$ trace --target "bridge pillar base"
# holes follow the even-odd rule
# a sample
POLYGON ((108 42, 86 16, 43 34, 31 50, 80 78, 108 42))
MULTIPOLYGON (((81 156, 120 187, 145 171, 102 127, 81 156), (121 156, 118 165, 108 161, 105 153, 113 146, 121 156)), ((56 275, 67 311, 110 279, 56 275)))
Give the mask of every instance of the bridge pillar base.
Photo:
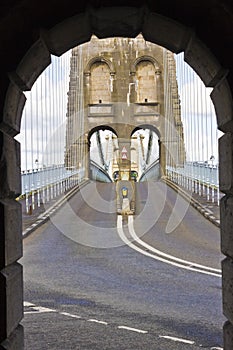
POLYGON ((223 329, 224 335, 224 349, 227 350, 232 350, 233 348, 233 326, 228 320, 224 325, 223 329))
POLYGON ((222 279, 223 291, 223 312, 226 317, 229 321, 226 322, 224 326, 224 350, 232 350, 233 348, 233 260, 229 257, 228 257, 222 261, 222 271, 223 275, 222 279))
MULTIPOLYGON (((0 340, 4 346, 8 344, 11 339, 15 339, 15 337, 18 339, 14 333, 23 317, 23 288, 22 267, 19 263, 14 263, 0 270, 0 289, 1 293, 0 316, 0 340), (8 339, 8 343, 6 343, 6 339, 8 339)), ((12 349, 20 349, 22 348, 12 347, 12 349)))
POLYGON ((23 350, 24 348, 24 331, 23 326, 19 325, 11 334, 9 337, 0 344, 0 350, 23 350))

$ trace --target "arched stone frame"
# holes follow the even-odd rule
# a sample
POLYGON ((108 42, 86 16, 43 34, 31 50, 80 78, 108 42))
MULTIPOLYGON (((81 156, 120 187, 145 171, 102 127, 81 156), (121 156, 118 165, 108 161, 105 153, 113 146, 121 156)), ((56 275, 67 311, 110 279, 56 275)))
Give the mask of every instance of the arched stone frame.
MULTIPOLYGON (((156 102, 160 101, 160 94, 159 94, 161 87, 161 76, 160 78, 161 72, 161 68, 159 64, 155 58, 147 55, 143 55, 143 56, 138 57, 132 65, 131 68, 130 75, 134 76, 136 79, 137 69, 141 62, 149 62, 153 65, 154 69, 156 82, 154 83, 156 84, 155 87, 156 91, 155 93, 156 97, 154 101, 151 102, 156 102)), ((135 80, 135 82, 137 86, 137 82, 135 80)), ((136 102, 139 102, 137 99, 136 102)))
MULTIPOLYGON (((90 88, 87 91, 88 95, 90 95, 86 98, 88 99, 88 104, 105 103, 111 103, 112 98, 111 97, 110 79, 111 77, 110 70, 108 64, 102 60, 95 60, 90 67, 90 72, 88 76, 89 77, 87 86, 90 88), (102 72, 101 74, 102 76, 101 83, 98 78, 95 79, 97 73, 98 75, 101 68, 102 72)), ((84 73, 86 77, 87 75, 84 73)))
POLYGON ((115 71, 113 63, 109 60, 102 56, 97 56, 99 57, 94 57, 90 60, 89 61, 84 70, 84 74, 90 74, 91 72, 91 68, 95 63, 100 62, 105 63, 109 68, 110 74, 114 75, 115 73, 115 71))
POLYGON ((117 130, 116 132, 115 128, 108 125, 101 125, 94 127, 90 130, 89 130, 87 138, 88 140, 88 155, 86 156, 87 160, 87 165, 89 170, 90 166, 90 162, 91 160, 90 156, 91 138, 94 133, 98 131, 103 130, 101 131, 107 130, 111 131, 116 137, 118 137, 117 130))
MULTIPOLYGON (((163 156, 161 154, 162 151, 164 151, 163 148, 163 146, 160 140, 161 138, 161 134, 158 128, 153 125, 149 124, 143 124, 139 125, 135 128, 132 130, 131 137, 136 131, 140 130, 144 130, 148 129, 152 131, 157 135, 158 139, 159 153, 159 157, 160 163, 163 162, 163 156)), ((161 165, 160 166, 160 172, 159 176, 163 176, 163 173, 161 165)))
POLYGON ((231 93, 227 78, 227 71, 221 67, 216 59, 203 43, 197 38, 192 30, 174 21, 141 8, 113 8, 109 7, 77 15, 59 24, 50 30, 41 32, 41 37, 26 54, 15 71, 10 76, 11 82, 8 87, 2 121, 0 126, 1 130, 0 138, 1 142, 1 212, 4 219, 2 239, 3 245, 0 261, 1 272, 0 287, 0 293, 3 297, 3 304, 0 310, 1 339, 7 339, 11 347, 17 349, 22 349, 22 328, 17 326, 22 316, 22 273, 21 268, 17 261, 22 253, 21 238, 20 209, 14 200, 20 189, 19 145, 13 138, 20 130, 20 124, 22 111, 25 101, 23 91, 30 89, 36 79, 50 63, 50 54, 60 55, 72 47, 90 40, 91 34, 95 33, 99 37, 118 36, 133 37, 141 32, 146 40, 165 47, 171 51, 178 53, 184 51, 186 61, 196 72, 207 86, 214 87, 211 96, 215 107, 219 129, 227 133, 220 139, 220 189, 228 195, 221 202, 221 218, 222 252, 229 257, 223 261, 223 304, 224 314, 232 322, 225 325, 225 349, 233 349, 233 286, 233 239, 231 234, 233 206, 233 162, 232 158, 233 140, 233 105, 231 93), (10 228, 12 214, 18 219, 10 228))
MULTIPOLYGON (((102 56, 97 56, 99 57, 94 57, 90 60, 89 61, 84 70, 84 74, 85 84, 87 88, 86 91, 86 96, 84 97, 85 105, 86 105, 90 104, 91 98, 91 70, 94 64, 99 62, 107 65, 109 69, 109 86, 111 81, 112 81, 112 90, 113 88, 113 83, 115 75, 115 71, 113 63, 109 60, 102 56)), ((110 91, 110 95, 112 95, 112 92, 114 91, 110 91)), ((111 102, 110 100, 109 103, 111 102)))
POLYGON ((147 129, 151 130, 156 133, 156 134, 158 137, 159 140, 161 138, 161 134, 159 130, 154 126, 150 124, 142 124, 140 125, 139 125, 132 130, 131 137, 136 131, 140 130, 144 130, 147 129))

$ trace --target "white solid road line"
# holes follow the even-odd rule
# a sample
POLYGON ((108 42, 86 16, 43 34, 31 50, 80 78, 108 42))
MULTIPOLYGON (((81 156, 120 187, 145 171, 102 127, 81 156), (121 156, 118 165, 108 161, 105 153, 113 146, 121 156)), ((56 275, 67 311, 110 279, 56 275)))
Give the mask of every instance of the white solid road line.
POLYGON ((135 328, 133 328, 125 326, 118 326, 118 329, 123 329, 135 332, 145 334, 149 332, 147 331, 135 328))
POLYGON ((222 270, 209 267, 202 265, 178 258, 162 252, 156 249, 140 239, 137 235, 134 229, 133 222, 134 222, 134 218, 133 216, 129 216, 128 219, 129 220, 128 223, 129 231, 132 237, 137 242, 143 246, 147 249, 148 249, 152 252, 153 252, 162 256, 173 260, 184 264, 191 265, 194 267, 198 267, 198 268, 210 271, 221 274, 221 271, 222 270))
MULTIPOLYGON (((146 251, 137 246, 130 241, 128 239, 125 235, 122 226, 122 216, 118 214, 117 224, 117 228, 119 237, 121 238, 123 242, 133 249, 142 254, 146 256, 150 257, 154 259, 174 266, 188 270, 201 273, 221 278, 221 274, 219 274, 207 271, 192 267, 193 266, 188 266, 184 264, 175 262, 170 260, 174 260, 175 257, 171 256, 170 255, 170 259, 161 258, 160 256, 157 256, 146 251)), ((190 263, 191 265, 195 265, 194 263, 190 263)))
POLYGON ((181 338, 174 337, 170 336, 165 336, 159 335, 159 338, 162 338, 170 340, 177 342, 179 342, 193 345, 195 342, 193 341, 181 338))

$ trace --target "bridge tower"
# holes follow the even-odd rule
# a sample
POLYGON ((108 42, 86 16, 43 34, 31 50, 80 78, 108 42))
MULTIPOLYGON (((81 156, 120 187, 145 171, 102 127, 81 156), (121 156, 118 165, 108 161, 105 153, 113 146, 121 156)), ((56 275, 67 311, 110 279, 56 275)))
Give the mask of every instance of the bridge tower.
POLYGON ((119 154, 124 150, 124 157, 119 156, 118 161, 119 169, 126 172, 131 169, 131 137, 135 130, 148 128, 156 132, 159 138, 161 172, 165 175, 166 165, 183 164, 185 156, 183 134, 183 128, 181 120, 180 107, 176 78, 175 63, 173 54, 160 46, 145 41, 141 34, 134 38, 114 38, 102 39, 92 36, 91 41, 72 49, 70 79, 68 99, 65 158, 66 168, 85 168, 87 179, 89 175, 89 160, 90 138, 94 131, 108 129, 114 132, 118 138, 119 154))

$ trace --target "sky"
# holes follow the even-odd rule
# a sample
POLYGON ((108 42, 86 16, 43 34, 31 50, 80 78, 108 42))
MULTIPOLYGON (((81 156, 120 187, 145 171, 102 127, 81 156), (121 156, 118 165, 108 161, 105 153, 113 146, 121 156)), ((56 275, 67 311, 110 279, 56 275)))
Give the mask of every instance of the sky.
POLYGON ((214 156, 215 162, 218 163, 218 139, 222 134, 217 128, 217 120, 213 103, 210 97, 213 88, 206 88, 203 82, 190 66, 184 62, 184 55, 182 53, 176 56, 177 68, 177 76, 178 88, 181 101, 181 116, 183 124, 185 144, 187 155, 187 160, 194 161, 210 162, 210 158, 214 156))
POLYGON ((64 162, 64 148, 66 121, 67 99, 67 93, 69 89, 70 57, 72 51, 69 51, 59 58, 52 55, 52 64, 42 73, 33 86, 31 91, 25 93, 27 99, 24 110, 21 123, 21 132, 16 138, 21 144, 21 168, 22 170, 35 168, 50 164, 64 162))

